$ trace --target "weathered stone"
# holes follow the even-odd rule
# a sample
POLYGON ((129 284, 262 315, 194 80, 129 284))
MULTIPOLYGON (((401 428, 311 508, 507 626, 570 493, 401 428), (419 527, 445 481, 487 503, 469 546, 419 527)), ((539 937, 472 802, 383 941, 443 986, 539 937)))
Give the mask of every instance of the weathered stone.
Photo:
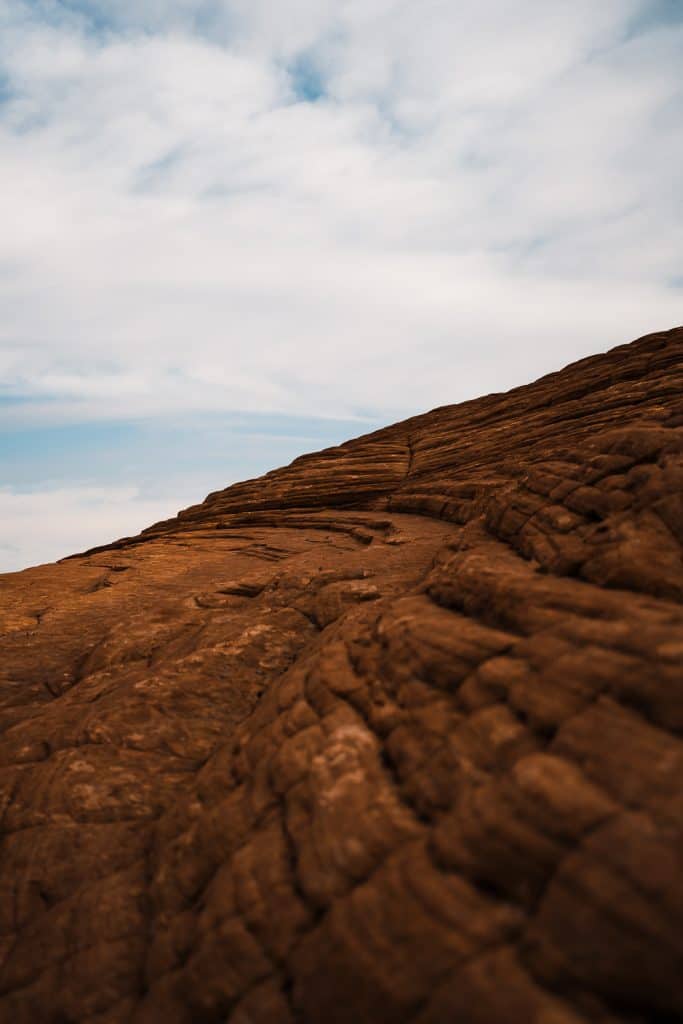
POLYGON ((233 1024, 447 1024, 618 1024, 683 1019, 683 331, 677 328, 585 360, 524 388, 433 411, 220 492, 143 534, 52 565, 0 577, 0 1021, 15 1024, 187 1024, 229 1021, 233 1024))

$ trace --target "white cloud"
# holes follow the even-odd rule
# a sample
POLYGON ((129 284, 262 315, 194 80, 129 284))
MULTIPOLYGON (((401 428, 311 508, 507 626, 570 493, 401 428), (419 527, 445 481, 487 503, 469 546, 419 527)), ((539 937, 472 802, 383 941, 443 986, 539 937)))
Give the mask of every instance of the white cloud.
POLYGON ((0 487, 0 573, 18 570, 30 565, 42 564, 125 536, 134 535, 153 523, 172 516, 188 504, 188 495, 157 500, 142 497, 136 487, 62 487, 28 492, 20 492, 0 487))
POLYGON ((7 0, 0 16, 0 62, 5 100, 0 106, 0 305, 0 366, 4 391, 32 398, 4 415, 95 418, 187 409, 248 409, 345 416, 360 410, 417 410, 523 382, 581 355, 681 321, 681 291, 672 287, 683 258, 678 177, 683 155, 679 24, 628 34, 633 17, 648 12, 647 0, 500 3, 489 0, 404 4, 389 0, 330 2, 245 0, 71 4, 7 0), (325 88, 319 102, 305 102, 306 74, 312 92, 325 88))

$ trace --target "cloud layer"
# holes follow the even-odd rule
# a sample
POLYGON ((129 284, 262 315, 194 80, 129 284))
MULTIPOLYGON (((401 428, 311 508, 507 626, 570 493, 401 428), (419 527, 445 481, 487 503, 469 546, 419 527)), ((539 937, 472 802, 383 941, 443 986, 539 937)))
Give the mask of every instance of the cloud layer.
POLYGON ((571 360, 683 320, 683 235, 681 221, 683 7, 675 0, 515 0, 425 0, 422 4, 393 0, 176 0, 4 0, 0 5, 0 424, 0 571, 58 557, 139 529, 235 479, 257 474, 298 454, 414 412, 526 382, 571 360))
POLYGON ((91 419, 210 409, 345 416, 402 414, 523 382, 579 356, 683 320, 680 170, 683 160, 681 72, 683 29, 674 5, 644 0, 550 2, 348 0, 344 2, 239 0, 71 2, 5 0, 0 12, 0 305, 0 375, 4 421, 91 419))

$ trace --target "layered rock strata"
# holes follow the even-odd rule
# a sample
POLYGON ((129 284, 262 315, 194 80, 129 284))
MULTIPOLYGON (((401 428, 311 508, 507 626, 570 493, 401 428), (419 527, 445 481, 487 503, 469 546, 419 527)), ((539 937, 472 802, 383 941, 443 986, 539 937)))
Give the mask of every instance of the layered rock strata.
POLYGON ((59 563, 0 577, 0 962, 0 1020, 20 1024, 195 1024, 404 1024, 572 1024, 683 1021, 683 328, 646 337, 510 392, 433 411, 225 490, 140 535, 59 563))

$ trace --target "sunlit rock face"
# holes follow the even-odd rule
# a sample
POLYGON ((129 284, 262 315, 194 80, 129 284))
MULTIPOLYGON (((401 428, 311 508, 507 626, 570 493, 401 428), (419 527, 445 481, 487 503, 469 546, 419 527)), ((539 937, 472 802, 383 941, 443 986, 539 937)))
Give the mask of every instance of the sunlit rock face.
POLYGON ((223 491, 144 534, 60 563, 0 577, 1 776, 0 931, 0 1020, 10 1022, 305 1024, 571 1024, 683 1020, 683 329, 646 337, 511 392, 433 411, 223 491))

